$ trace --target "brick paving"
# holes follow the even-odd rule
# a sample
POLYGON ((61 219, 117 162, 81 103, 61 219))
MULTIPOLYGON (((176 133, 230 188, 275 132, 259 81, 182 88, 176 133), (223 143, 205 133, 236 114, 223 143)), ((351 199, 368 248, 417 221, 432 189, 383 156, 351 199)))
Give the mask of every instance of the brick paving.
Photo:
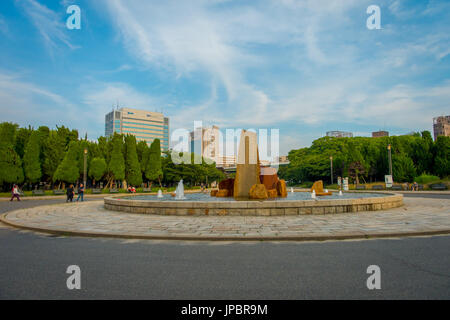
POLYGON ((276 217, 264 216, 166 216, 125 213, 105 210, 102 201, 94 201, 54 205, 48 205, 11 211, 2 215, 1 220, 8 224, 33 230, 61 234, 68 234, 84 236, 94 236, 159 239, 229 240, 320 240, 429 234, 450 233, 450 199, 405 198, 403 207, 380 211, 318 215, 280 216, 276 217))

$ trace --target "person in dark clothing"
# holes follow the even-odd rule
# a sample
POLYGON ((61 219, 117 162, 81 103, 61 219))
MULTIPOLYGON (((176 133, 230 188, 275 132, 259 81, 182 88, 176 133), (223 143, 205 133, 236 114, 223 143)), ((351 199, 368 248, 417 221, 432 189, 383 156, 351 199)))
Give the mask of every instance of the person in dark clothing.
POLYGON ((67 198, 66 202, 71 202, 73 201, 74 193, 74 186, 71 184, 69 188, 67 188, 66 195, 67 193, 67 198))

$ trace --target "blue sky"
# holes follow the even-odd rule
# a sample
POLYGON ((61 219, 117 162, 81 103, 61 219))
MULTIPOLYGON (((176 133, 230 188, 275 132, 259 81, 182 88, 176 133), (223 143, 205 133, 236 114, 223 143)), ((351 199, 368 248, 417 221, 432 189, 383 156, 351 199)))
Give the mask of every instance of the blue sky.
POLYGON ((280 132, 280 153, 285 154, 292 149, 306 146, 330 130, 344 130, 368 137, 373 130, 386 129, 393 135, 422 130, 432 130, 432 117, 450 113, 450 3, 446 1, 366 1, 362 0, 322 1, 267 0, 253 1, 201 0, 197 1, 77 0, 1 0, 0 7, 0 121, 13 121, 23 126, 64 125, 74 128, 93 139, 104 134, 104 116, 118 101, 121 106, 162 111, 170 117, 172 130, 178 128, 192 129, 194 120, 201 120, 206 124, 215 124, 222 128, 278 128, 280 132), (66 9, 71 3, 81 7, 81 30, 67 30, 65 23, 67 18, 66 9), (381 8, 381 30, 370 30, 366 28, 367 7, 373 3, 381 8))

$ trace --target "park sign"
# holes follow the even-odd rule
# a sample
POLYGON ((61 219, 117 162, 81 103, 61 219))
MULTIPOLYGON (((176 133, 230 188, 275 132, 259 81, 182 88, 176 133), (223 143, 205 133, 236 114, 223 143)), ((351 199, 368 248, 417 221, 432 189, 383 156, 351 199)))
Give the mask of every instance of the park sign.
POLYGON ((348 191, 349 190, 348 181, 348 177, 344 177, 346 178, 343 178, 343 189, 344 191, 348 191))
POLYGON ((385 180, 386 188, 391 188, 393 184, 393 180, 392 175, 385 175, 385 180))

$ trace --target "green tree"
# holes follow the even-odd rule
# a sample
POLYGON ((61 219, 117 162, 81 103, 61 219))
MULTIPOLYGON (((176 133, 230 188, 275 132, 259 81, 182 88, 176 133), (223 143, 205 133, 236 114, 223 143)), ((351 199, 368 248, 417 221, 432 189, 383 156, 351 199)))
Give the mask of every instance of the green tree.
POLYGON ((61 181, 69 183, 75 183, 78 179, 80 175, 78 164, 79 159, 81 151, 77 142, 73 141, 69 143, 69 149, 61 163, 59 165, 54 174, 53 179, 55 181, 61 181))
POLYGON ((111 154, 111 159, 109 163, 108 167, 110 174, 110 179, 109 184, 114 180, 125 180, 125 163, 123 154, 122 150, 123 146, 123 139, 121 135, 118 135, 113 137, 112 144, 113 148, 111 154))
POLYGON ((444 178, 450 175, 450 137, 444 136, 438 136, 435 145, 435 153, 436 155, 434 161, 434 173, 443 178, 444 178))
POLYGON ((11 184, 16 183, 21 184, 24 180, 24 175, 22 165, 22 161, 17 153, 14 148, 16 131, 18 126, 15 124, 5 122, 0 124, 0 184, 7 183, 11 184))
POLYGON ((134 186, 140 186, 142 183, 142 172, 140 166, 136 149, 136 137, 128 134, 125 138, 126 158, 126 179, 128 183, 134 186))
POLYGON ((163 176, 161 157, 161 153, 160 140, 156 138, 152 143, 150 147, 149 157, 146 166, 145 175, 148 180, 153 181, 158 180, 161 187, 161 179, 163 176))
POLYGON ((17 131, 15 145, 15 150, 19 156, 23 159, 25 148, 28 142, 28 140, 32 132, 31 126, 28 128, 19 128, 17 131))
POLYGON ((40 159, 40 133, 37 131, 32 131, 31 135, 25 148, 24 156, 23 160, 25 177, 27 181, 33 184, 39 182, 42 176, 41 166, 40 159))
POLYGON ((100 158, 98 157, 92 159, 90 164, 89 173, 89 177, 91 177, 94 181, 94 185, 103 178, 107 170, 107 164, 104 158, 100 158))

